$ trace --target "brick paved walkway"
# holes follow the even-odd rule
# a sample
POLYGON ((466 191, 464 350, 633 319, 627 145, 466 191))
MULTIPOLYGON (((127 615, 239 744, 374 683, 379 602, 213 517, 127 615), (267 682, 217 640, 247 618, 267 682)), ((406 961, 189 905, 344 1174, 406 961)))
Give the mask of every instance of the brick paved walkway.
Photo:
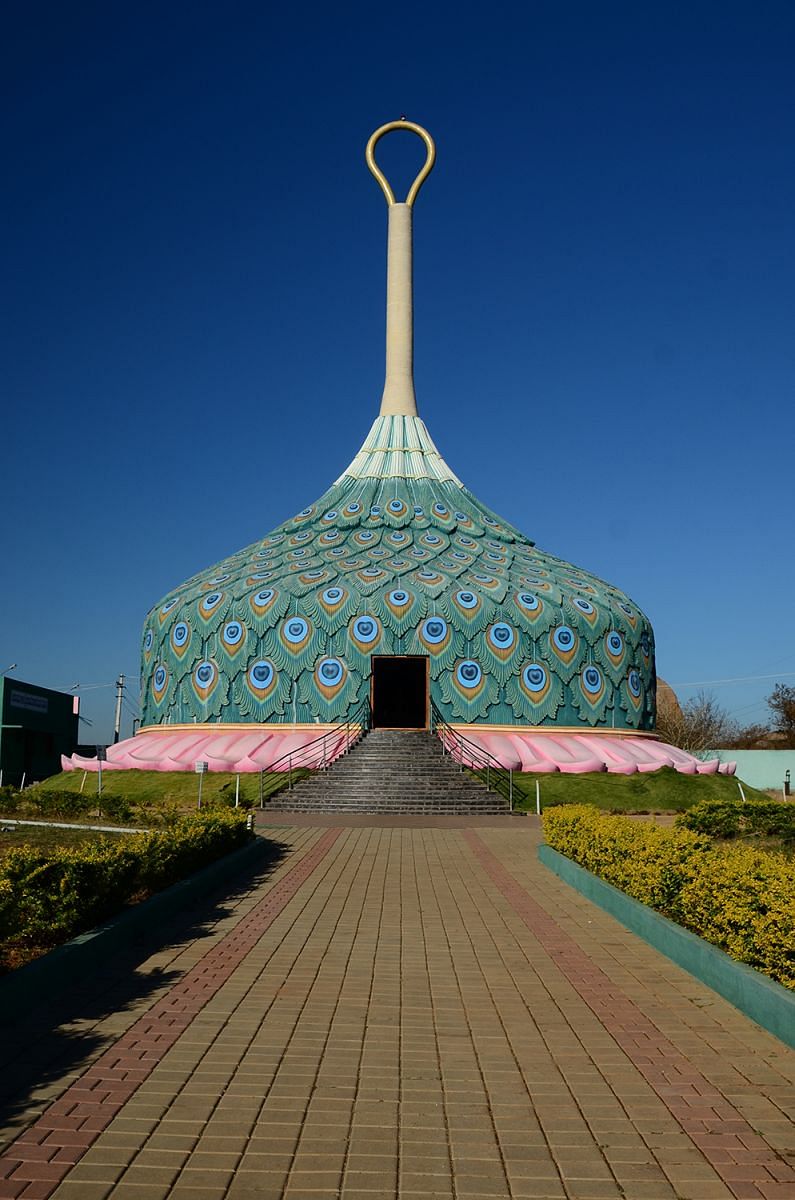
MULTIPOLYGON (((619 1198, 651 1200, 791 1199, 795 1055, 575 893, 536 862, 533 820, 464 828, 436 822, 421 827, 280 827, 273 832, 288 851, 279 863, 198 929, 190 924, 138 968, 127 1003, 110 994, 92 1017, 52 1030, 49 1038, 83 1035, 86 1047, 34 1079, 8 1119, 0 1177, 0 1198, 99 1200, 202 1200, 450 1197, 619 1198)), ((7 1045, 0 1058, 3 1075, 12 1079, 26 1055, 7 1045)))

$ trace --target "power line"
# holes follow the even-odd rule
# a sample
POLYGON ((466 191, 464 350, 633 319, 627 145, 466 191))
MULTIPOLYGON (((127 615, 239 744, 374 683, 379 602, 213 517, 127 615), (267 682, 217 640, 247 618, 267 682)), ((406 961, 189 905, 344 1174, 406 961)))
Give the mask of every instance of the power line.
POLYGON ((773 674, 765 675, 757 675, 710 680, 671 684, 670 687, 677 688, 708 686, 714 686, 734 683, 778 679, 795 676, 795 671, 777 672, 773 674))

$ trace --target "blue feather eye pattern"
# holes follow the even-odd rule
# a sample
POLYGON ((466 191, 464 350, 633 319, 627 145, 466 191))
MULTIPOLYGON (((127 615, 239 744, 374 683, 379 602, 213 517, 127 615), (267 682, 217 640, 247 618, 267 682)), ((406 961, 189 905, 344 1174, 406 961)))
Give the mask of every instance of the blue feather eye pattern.
POLYGON ((368 595, 377 587, 389 581, 390 577, 388 573, 380 567, 370 566, 356 572, 356 579, 358 584, 359 590, 368 595))
POLYGON ((475 573, 470 578, 474 579, 478 586, 492 592, 497 591, 501 585, 499 579, 493 575, 482 573, 475 573))
POLYGON ((563 700, 563 685, 560 679, 543 664, 536 661, 532 661, 522 666, 506 683, 505 688, 506 697, 518 718, 537 724, 554 718, 563 700))
POLYGON ((179 602, 177 598, 174 598, 163 605, 159 611, 159 619, 161 623, 163 622, 170 612, 172 612, 179 602))
POLYGON ((218 670, 215 664, 209 660, 205 660, 196 667, 191 677, 192 688, 202 702, 208 699, 218 683, 218 670))
POLYGON ((345 588, 334 586, 325 589, 321 594, 320 599, 322 605, 326 611, 330 613, 335 611, 344 603, 348 594, 345 588))
POLYGON ((553 632, 552 637, 553 643, 557 651, 563 654, 571 653, 576 645, 576 636, 570 628, 564 625, 556 628, 553 632))
POLYGON ((486 714, 499 695, 499 684, 483 667, 479 662, 471 658, 454 660, 452 670, 440 674, 439 683, 442 696, 451 707, 453 714, 468 722, 486 714))
POLYGON ((359 617, 354 620, 352 627, 352 634, 359 642, 365 645, 374 642, 379 637, 379 626, 377 621, 371 617, 359 617))
POLYGON ((581 694, 586 703, 592 708, 599 706, 605 694, 606 687, 604 677, 597 667, 593 665, 587 665, 582 672, 579 678, 581 694))
POLYGON ((334 699, 346 683, 348 672, 343 662, 335 657, 325 657, 317 664, 314 674, 314 683, 321 696, 328 702, 334 699))
POLYGON ((218 608, 223 600, 223 592, 215 591, 207 594, 199 601, 198 609, 201 617, 208 620, 218 608))
POLYGON ((486 636, 491 652, 502 658, 507 658, 517 645, 517 636, 515 630, 505 622, 497 622, 489 628, 486 636))
MULTIPOLYGON (((611 630, 605 636, 604 643, 606 656, 612 667, 616 669, 620 668, 624 658, 626 646, 625 640, 622 634, 616 630, 611 630)), ((619 677, 613 674, 613 678, 615 682, 619 682, 619 677)))
POLYGON ((435 645, 441 644, 446 638, 448 634, 448 625, 443 619, 436 617, 426 619, 422 627, 423 638, 428 644, 435 645))
POLYGON ((144 639, 143 646, 144 654, 147 659, 148 660, 151 655, 154 639, 153 631, 151 629, 147 629, 144 639))
POLYGON ((249 599, 250 606, 255 615, 259 617, 263 617, 273 608, 277 601, 279 594, 274 588, 266 588, 260 590, 252 595, 249 599))
POLYGON ((633 609, 628 605, 622 602, 620 602, 618 606, 620 610, 624 613, 633 629, 637 626, 637 615, 633 609))
POLYGON ((514 594, 514 601, 520 615, 522 616, 533 625, 537 623, 541 617, 544 610, 544 605, 541 599, 534 593, 530 591, 524 590, 514 594))
POLYGON ((417 579, 426 586, 433 587, 443 584, 446 580, 444 576, 437 572, 429 570, 423 570, 416 573, 417 579))
POLYGON ((465 660, 458 664, 455 670, 455 680, 459 687, 469 692, 473 692, 479 689, 483 681, 483 671, 479 664, 473 660, 465 660))
POLYGON ((188 625, 185 621, 180 621, 171 629, 170 640, 172 649, 178 658, 182 658, 187 650, 190 642, 190 630, 188 625))
POLYGON ((151 687, 153 697, 157 705, 161 703, 165 695, 168 686, 169 674, 165 666, 160 663, 152 674, 151 687))
POLYGON ((556 627, 550 631, 549 638, 550 648, 558 662, 558 669, 565 680, 570 679, 574 669, 574 663, 578 653, 579 645, 578 636, 572 628, 564 624, 556 627))
POLYGON ((305 643, 308 637, 310 631, 308 623, 304 618, 298 617, 288 618, 283 624, 282 629, 283 640, 288 646, 302 647, 305 643))
POLYGON ((234 620, 225 624, 220 635, 221 644, 227 653, 234 656, 240 651, 246 639, 246 631, 241 622, 234 620))
POLYGON ((452 639, 452 629, 446 620, 438 616, 429 616, 420 623, 417 635, 418 641, 423 651, 427 653, 433 658, 437 658, 445 652, 450 646, 452 639))
POLYGON ((637 713, 642 709, 644 698, 642 681, 639 673, 637 669, 633 667, 629 671, 626 678, 626 686, 625 693, 629 702, 630 708, 637 713))
POLYGON ((550 677, 545 667, 536 663, 531 663, 522 670, 520 677, 522 688, 531 700, 536 701, 543 699, 549 690, 550 682, 550 677))
POLYGON ((467 611, 476 611, 482 603, 477 595, 471 591, 460 591, 456 593, 455 600, 459 607, 467 611))
POLYGON ((278 675, 272 663, 266 659, 261 659, 250 665, 246 674, 246 686, 253 696, 261 702, 267 699, 274 691, 278 682, 278 675))

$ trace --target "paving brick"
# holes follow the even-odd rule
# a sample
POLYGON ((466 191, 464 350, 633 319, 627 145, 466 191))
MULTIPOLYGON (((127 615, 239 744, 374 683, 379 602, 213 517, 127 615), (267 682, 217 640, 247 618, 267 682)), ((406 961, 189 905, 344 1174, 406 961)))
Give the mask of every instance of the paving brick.
MULTIPOLYGON (((43 1093, 18 1144, 54 1175, 22 1184, 59 1197, 207 1200, 282 1197, 410 1198, 495 1197, 602 1200, 642 1194, 645 1200, 675 1200, 677 1193, 699 1200, 781 1200, 792 1185, 783 1153, 793 1130, 787 1108, 794 1076, 793 1055, 540 868, 533 854, 535 833, 530 821, 502 828, 339 826, 331 836, 305 826, 279 830, 294 851, 199 941, 169 948, 161 961, 180 963, 177 978, 113 1026, 85 1071, 43 1093), (291 871, 315 850, 309 864, 285 891, 291 871), (90 1179, 92 1169, 119 1180, 90 1179)), ((21 1160, 7 1160, 7 1195, 13 1196, 21 1160)))

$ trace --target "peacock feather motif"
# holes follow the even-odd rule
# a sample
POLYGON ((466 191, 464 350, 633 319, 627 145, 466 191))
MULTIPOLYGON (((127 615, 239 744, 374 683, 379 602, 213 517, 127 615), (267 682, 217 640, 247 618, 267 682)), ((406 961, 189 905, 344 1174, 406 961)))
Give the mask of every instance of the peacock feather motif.
POLYGON ((432 698, 449 722, 503 725, 649 730, 655 719, 654 639, 649 621, 626 595, 601 579, 545 551, 478 500, 447 466, 416 409, 413 380, 410 280, 412 205, 435 156, 430 134, 410 122, 394 122, 375 132, 368 147, 368 161, 389 203, 389 256, 387 320, 387 369, 381 411, 349 467, 324 493, 268 534, 173 589, 153 607, 145 622, 141 657, 143 725, 179 722, 309 723, 345 720, 368 692, 374 655, 411 654, 427 656, 432 698), (377 139, 394 128, 421 135, 430 157, 404 203, 397 202, 372 157, 377 139))

